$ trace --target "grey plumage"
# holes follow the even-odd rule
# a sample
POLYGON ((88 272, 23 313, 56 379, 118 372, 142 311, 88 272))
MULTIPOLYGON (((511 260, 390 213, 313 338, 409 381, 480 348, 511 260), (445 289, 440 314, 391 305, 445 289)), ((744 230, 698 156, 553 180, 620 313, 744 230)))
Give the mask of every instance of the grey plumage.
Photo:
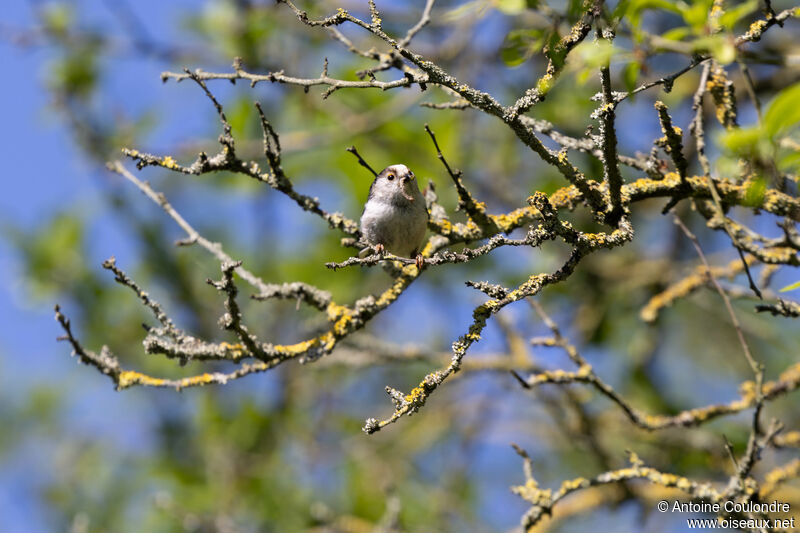
POLYGON ((370 188, 369 196, 360 220, 362 236, 368 245, 382 245, 390 253, 404 257, 415 257, 419 252, 426 232, 428 216, 424 198, 419 189, 416 178, 409 168, 401 164, 386 167, 374 180, 370 188))

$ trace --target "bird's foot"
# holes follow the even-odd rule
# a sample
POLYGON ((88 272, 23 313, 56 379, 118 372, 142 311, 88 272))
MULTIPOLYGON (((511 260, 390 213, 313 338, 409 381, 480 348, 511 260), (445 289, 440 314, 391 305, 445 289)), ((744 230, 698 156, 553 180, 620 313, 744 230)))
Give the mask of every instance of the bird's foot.
POLYGON ((418 271, 421 271, 423 266, 424 262, 423 256, 421 254, 417 254, 415 258, 415 261, 418 271))
POLYGON ((383 244, 377 243, 379 244, 374 245, 374 249, 377 254, 381 256, 385 254, 385 248, 383 244))

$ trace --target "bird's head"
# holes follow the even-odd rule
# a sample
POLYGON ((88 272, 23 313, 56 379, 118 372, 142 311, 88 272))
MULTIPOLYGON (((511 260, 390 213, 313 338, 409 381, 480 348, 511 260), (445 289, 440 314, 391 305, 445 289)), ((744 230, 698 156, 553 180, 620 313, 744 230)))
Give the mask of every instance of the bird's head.
POLYGON ((406 166, 402 164, 397 164, 387 167, 376 176, 370 189, 369 198, 379 198, 390 202, 394 199, 401 197, 410 202, 415 202, 414 192, 418 191, 418 187, 414 173, 406 166))

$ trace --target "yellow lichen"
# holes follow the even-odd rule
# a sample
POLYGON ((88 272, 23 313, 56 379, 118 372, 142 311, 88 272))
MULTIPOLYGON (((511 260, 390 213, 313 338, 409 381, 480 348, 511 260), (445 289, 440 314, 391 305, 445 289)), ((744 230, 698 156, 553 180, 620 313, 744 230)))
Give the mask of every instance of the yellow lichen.
POLYGON ((761 34, 767 26, 767 20, 759 20, 752 23, 749 28, 748 34, 753 35, 761 34))
POLYGON ((421 253, 424 257, 429 257, 433 254, 434 250, 434 248, 433 244, 429 241, 425 245, 421 253))
POLYGON ((226 342, 221 342, 219 346, 225 351, 225 355, 235 361, 243 356, 245 352, 245 348, 239 343, 234 344, 230 344, 226 342))
POLYGON ((568 480, 562 483, 561 492, 568 492, 576 490, 582 488, 590 486, 590 483, 588 479, 581 477, 572 480, 568 480))
POLYGON ((118 378, 118 387, 120 390, 135 385, 164 386, 166 380, 158 378, 154 378, 144 374, 134 371, 128 371, 121 371, 118 378))
POLYGON ((333 349, 337 341, 337 339, 333 332, 326 332, 318 337, 318 340, 321 346, 327 351, 329 351, 333 349))
POLYGON ((780 446, 785 447, 789 446, 800 447, 800 431, 795 430, 783 434, 779 434, 775 439, 776 446, 780 446))
POLYGON ((490 215, 490 218, 500 231, 504 232, 508 232, 523 225, 525 221, 539 211, 532 208, 528 207, 526 208, 519 208, 507 214, 490 215))
POLYGON ((349 314, 344 314, 340 319, 336 321, 332 329, 333 333, 340 338, 346 335, 350 330, 350 325, 353 321, 353 317, 349 314))
POLYGON ((453 225, 450 221, 446 220, 442 220, 440 221, 436 221, 432 222, 435 228, 436 232, 444 236, 448 236, 452 234, 454 229, 453 225))
POLYGON ((343 315, 349 312, 349 309, 345 306, 334 303, 336 302, 331 302, 326 309, 326 313, 329 321, 333 322, 343 315))
POLYGON ((272 348, 279 354, 292 357, 304 354, 312 347, 318 345, 320 341, 320 337, 289 345, 276 345, 272 348))
POLYGON ((202 374, 182 379, 179 382, 181 387, 186 387, 207 384, 214 382, 215 378, 214 375, 207 373, 202 374))

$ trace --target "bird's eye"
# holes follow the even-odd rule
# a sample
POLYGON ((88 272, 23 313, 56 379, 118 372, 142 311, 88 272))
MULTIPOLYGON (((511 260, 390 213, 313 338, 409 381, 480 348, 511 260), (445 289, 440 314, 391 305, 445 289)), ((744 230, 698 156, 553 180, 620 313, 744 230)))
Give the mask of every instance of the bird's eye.
POLYGON ((392 180, 393 180, 395 176, 393 175, 395 174, 390 173, 388 174, 387 175, 387 179, 391 181, 392 180))

